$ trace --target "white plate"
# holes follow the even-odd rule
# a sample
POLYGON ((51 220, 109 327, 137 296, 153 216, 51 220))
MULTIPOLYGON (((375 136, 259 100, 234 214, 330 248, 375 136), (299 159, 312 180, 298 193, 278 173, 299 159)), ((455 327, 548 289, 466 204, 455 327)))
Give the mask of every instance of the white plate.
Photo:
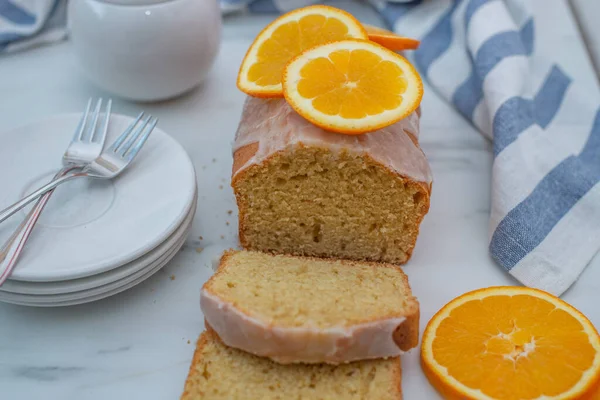
POLYGON ((122 286, 113 288, 113 289, 100 294, 95 295, 78 299, 60 302, 42 302, 34 300, 28 301, 21 301, 1 300, 5 302, 18 305, 36 307, 55 307, 70 306, 87 303, 100 300, 117 294, 133 287, 149 278, 165 266, 178 252, 179 248, 177 248, 169 254, 165 261, 148 270, 144 270, 145 274, 134 280, 122 286))
POLYGON ((159 259, 173 248, 178 245, 182 238, 185 240, 196 210, 196 203, 194 199, 193 207, 189 211, 188 215, 180 227, 164 242, 148 253, 137 259, 125 265, 103 273, 82 278, 67 281, 47 282, 32 282, 7 280, 0 288, 0 301, 2 292, 27 295, 50 295, 63 294, 82 291, 99 287, 120 280, 148 267, 148 265, 153 263, 159 259))
POLYGON ((45 305, 49 306, 60 305, 64 303, 69 303, 78 304, 92 301, 110 296, 131 287, 147 278, 164 266, 178 252, 185 242, 191 226, 190 224, 184 235, 168 252, 163 254, 157 260, 131 275, 117 281, 98 287, 87 290, 64 294, 48 295, 27 295, 11 293, 0 293, 0 301, 14 304, 29 305, 45 305))
MULTIPOLYGON (((164 241, 180 226, 187 215, 195 193, 196 181, 194 168, 186 152, 179 143, 157 128, 132 165, 118 178, 109 182, 87 179, 79 179, 65 184, 58 188, 49 203, 27 245, 11 279, 26 281, 62 281, 99 274, 139 258, 164 241)), ((76 128, 80 114, 66 114, 23 127, 1 135, 0 158, 0 209, 14 202, 24 194, 49 179, 60 165, 60 159, 76 128)), ((120 115, 112 115, 109 126, 108 145, 123 131, 133 119, 120 115)), ((0 243, 5 241, 23 217, 23 212, 19 217, 14 217, 0 225, 0 243)))

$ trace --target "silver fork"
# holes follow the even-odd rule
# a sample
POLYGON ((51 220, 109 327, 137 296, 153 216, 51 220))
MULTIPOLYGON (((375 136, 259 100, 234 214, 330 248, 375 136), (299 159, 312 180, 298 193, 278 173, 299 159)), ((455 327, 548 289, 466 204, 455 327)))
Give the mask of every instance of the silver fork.
POLYGON ((75 165, 87 165, 100 155, 104 147, 112 105, 112 99, 108 100, 104 113, 105 115, 102 127, 98 133, 96 129, 103 100, 101 97, 97 102, 91 120, 91 126, 86 130, 86 126, 92 104, 92 99, 89 99, 84 115, 80 121, 74 136, 63 156, 63 164, 65 168, 75 165))
MULTIPOLYGON (((101 154, 105 142, 111 110, 113 100, 109 99, 106 105, 101 129, 97 130, 102 102, 101 97, 96 103, 93 113, 90 117, 93 99, 89 98, 86 109, 76 128, 75 133, 62 158, 63 168, 53 177, 56 179, 75 169, 80 168, 91 162, 101 154)), ((5 282, 12 272, 29 237, 52 194, 52 190, 42 196, 13 234, 0 250, 0 286, 5 282)))
POLYGON ((43 194, 55 188, 61 184, 76 178, 85 177, 100 179, 112 179, 119 175, 133 160, 137 155, 149 137, 158 122, 157 118, 150 116, 141 121, 144 113, 142 111, 137 118, 109 148, 103 151, 99 157, 78 172, 69 173, 50 182, 19 201, 0 212, 0 223, 43 194))

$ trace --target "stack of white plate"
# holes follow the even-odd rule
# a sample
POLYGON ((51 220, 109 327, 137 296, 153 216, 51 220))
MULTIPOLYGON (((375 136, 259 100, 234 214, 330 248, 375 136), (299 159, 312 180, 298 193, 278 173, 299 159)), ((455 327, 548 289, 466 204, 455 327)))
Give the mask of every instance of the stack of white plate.
MULTIPOLYGON (((186 152, 178 142, 157 127, 132 165, 119 177, 111 181, 81 179, 68 182, 56 190, 36 226, 10 279, 0 286, 0 301, 31 306, 64 306, 90 302, 116 294, 145 280, 164 266, 183 245, 190 230, 196 207, 197 188, 194 168, 186 152)), ((0 134, 0 210, 9 205, 34 188, 50 180, 60 165, 61 157, 76 128, 80 115, 70 114, 56 117, 0 134)), ((133 119, 113 114, 110 121, 107 146, 122 132, 133 119)), ((28 212, 28 208, 0 225, 0 246, 6 241, 28 212)))

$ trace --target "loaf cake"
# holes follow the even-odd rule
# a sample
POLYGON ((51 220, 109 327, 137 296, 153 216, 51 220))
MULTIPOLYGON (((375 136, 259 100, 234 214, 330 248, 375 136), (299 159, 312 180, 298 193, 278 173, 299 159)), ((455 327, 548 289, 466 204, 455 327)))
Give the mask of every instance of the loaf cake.
POLYGON ((275 255, 251 251, 229 251, 224 254, 216 273, 203 287, 201 293, 201 308, 208 324, 226 345, 282 363, 325 363, 336 364, 368 359, 394 357, 418 345, 419 303, 412 295, 407 278, 399 266, 388 264, 378 264, 345 260, 331 260, 283 255, 275 255))
POLYGON ((249 97, 245 103, 240 124, 235 137, 232 183, 239 209, 239 235, 242 246, 247 249, 307 256, 330 257, 404 264, 411 256, 423 217, 428 212, 432 178, 429 165, 418 143, 420 110, 416 111, 397 123, 374 132, 353 136, 324 131, 302 118, 282 99, 263 99, 249 97))
POLYGON ((212 333, 204 332, 199 338, 181 400, 273 400, 294 399, 327 400, 402 400, 401 383, 401 366, 399 357, 383 360, 374 360, 334 366, 324 364, 314 365, 303 364, 281 365, 264 358, 257 357, 239 350, 227 347, 212 333))

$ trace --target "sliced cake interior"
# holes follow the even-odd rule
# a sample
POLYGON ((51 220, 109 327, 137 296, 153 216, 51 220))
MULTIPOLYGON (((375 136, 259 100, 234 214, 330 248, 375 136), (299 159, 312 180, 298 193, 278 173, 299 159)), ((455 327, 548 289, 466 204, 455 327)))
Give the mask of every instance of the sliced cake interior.
POLYGON ((331 260, 267 254, 253 251, 230 251, 225 254, 218 272, 206 283, 205 290, 215 294, 223 300, 236 306, 253 316, 259 316, 279 325, 293 327, 312 326, 318 328, 330 328, 401 316, 412 316, 418 309, 417 300, 411 293, 407 278, 399 266, 388 264, 376 264, 343 260, 331 260))
POLYGON ((373 358, 396 356, 418 344, 419 304, 411 292, 406 275, 397 265, 268 254, 254 251, 232 251, 225 253, 216 274, 202 287, 201 304, 206 320, 227 345, 235 347, 282 362, 323 362, 338 363, 373 358))
POLYGON ((240 237, 243 245, 250 249, 299 255, 337 257, 352 259, 402 263, 406 262, 412 253, 419 230, 420 223, 429 208, 429 194, 426 186, 394 174, 367 156, 360 157, 348 152, 335 153, 327 149, 309 146, 288 149, 272 156, 266 161, 249 169, 244 178, 234 181, 240 212, 240 237))
POLYGON ((337 366, 325 365, 282 365, 226 346, 212 333, 205 332, 200 336, 181 400, 269 400, 273 399, 350 400, 401 400, 401 367, 399 358, 365 361, 337 366))

